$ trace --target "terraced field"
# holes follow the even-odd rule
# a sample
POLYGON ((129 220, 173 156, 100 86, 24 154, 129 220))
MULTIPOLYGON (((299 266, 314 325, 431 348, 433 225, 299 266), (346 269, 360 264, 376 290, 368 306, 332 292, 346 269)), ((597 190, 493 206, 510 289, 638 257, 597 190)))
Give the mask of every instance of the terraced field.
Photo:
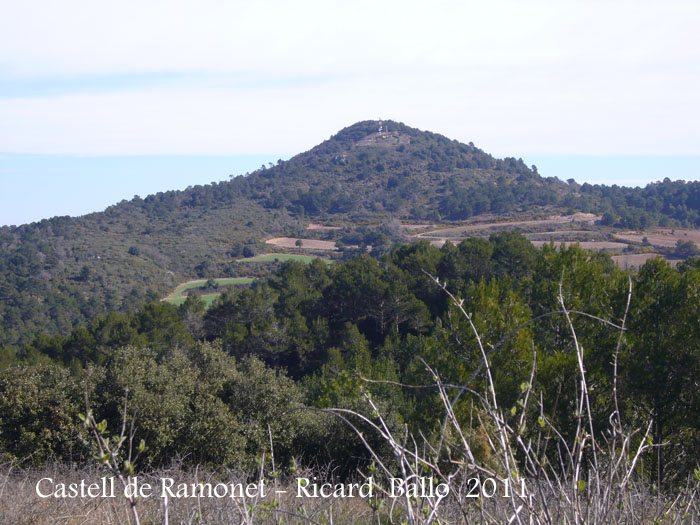
MULTIPOLYGON (((483 236, 503 230, 516 229, 526 232, 550 233, 561 232, 563 226, 576 223, 582 225, 592 225, 601 218, 587 213, 577 213, 567 216, 556 215, 540 219, 476 223, 453 227, 443 227, 437 226, 433 229, 412 235, 413 238, 429 240, 433 245, 440 247, 449 240, 455 244, 472 235, 479 234, 483 236)), ((565 238, 560 240, 569 240, 565 238)))
MULTIPOLYGON (((620 267, 624 269, 633 268, 639 268, 648 260, 655 257, 659 257, 659 254, 649 253, 642 253, 640 254, 625 254, 612 256, 612 260, 620 267)), ((676 260, 670 260, 667 262, 674 266, 679 262, 676 260)))
POLYGON ((700 230, 679 229, 657 228, 648 232, 636 232, 634 231, 622 232, 615 235, 617 238, 632 242, 642 243, 645 238, 653 246, 670 248, 675 247, 678 241, 691 241, 700 246, 700 230))

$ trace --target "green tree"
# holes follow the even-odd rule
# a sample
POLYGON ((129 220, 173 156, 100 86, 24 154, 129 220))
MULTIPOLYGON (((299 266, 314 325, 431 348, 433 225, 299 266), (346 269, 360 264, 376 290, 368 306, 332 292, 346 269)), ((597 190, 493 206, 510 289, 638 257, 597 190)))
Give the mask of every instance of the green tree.
POLYGON ((700 351, 698 344, 700 333, 697 321, 697 313, 700 308, 700 271, 690 270, 681 275, 664 260, 656 258, 647 262, 641 269, 636 279, 629 326, 631 343, 624 364, 629 400, 653 420, 653 438, 656 445, 653 469, 655 481, 661 485, 670 464, 675 472, 685 472, 681 458, 674 454, 684 449, 682 429, 693 422, 694 405, 697 396, 691 394, 697 390, 696 382, 699 373, 700 351))
POLYGON ((25 460, 38 464, 52 458, 79 459, 85 451, 80 440, 82 433, 78 423, 78 408, 81 397, 81 389, 75 378, 71 377, 67 369, 54 365, 41 364, 30 366, 22 365, 8 368, 0 372, 0 448, 16 459, 25 460))
POLYGON ((691 241, 687 241, 680 239, 677 242, 673 253, 675 257, 685 259, 689 257, 696 256, 700 254, 700 250, 695 243, 691 241))

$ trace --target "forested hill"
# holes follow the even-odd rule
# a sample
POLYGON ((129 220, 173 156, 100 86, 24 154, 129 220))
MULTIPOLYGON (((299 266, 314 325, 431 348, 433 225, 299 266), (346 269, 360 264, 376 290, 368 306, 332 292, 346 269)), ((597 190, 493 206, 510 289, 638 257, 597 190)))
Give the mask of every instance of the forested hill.
MULTIPOLYGON (((380 230, 395 219, 438 222, 461 221, 480 216, 521 215, 541 212, 590 211, 603 215, 606 223, 623 227, 650 226, 659 223, 698 224, 700 204, 700 185, 666 182, 638 189, 569 184, 552 177, 544 178, 517 158, 497 159, 475 147, 389 121, 364 121, 344 129, 320 145, 293 158, 225 182, 156 194, 121 202, 102 211, 77 218, 59 217, 24 226, 0 228, 0 344, 28 342, 39 332, 67 332, 74 327, 106 311, 129 310, 147 301, 157 299, 187 278, 245 275, 250 271, 235 262, 244 252, 254 253, 266 250, 260 240, 275 236, 306 237, 309 221, 328 221, 351 229, 380 230)), ((374 246, 402 240, 400 235, 384 232, 374 246)))
POLYGON ((266 195, 266 207, 292 209, 312 216, 346 214, 359 218, 372 218, 388 216, 417 220, 463 220, 478 214, 525 212, 529 207, 556 203, 568 190, 567 185, 556 179, 544 179, 517 158, 496 159, 470 144, 466 145, 429 132, 420 131, 398 123, 366 121, 347 128, 315 148, 275 167, 258 173, 256 188, 266 195))

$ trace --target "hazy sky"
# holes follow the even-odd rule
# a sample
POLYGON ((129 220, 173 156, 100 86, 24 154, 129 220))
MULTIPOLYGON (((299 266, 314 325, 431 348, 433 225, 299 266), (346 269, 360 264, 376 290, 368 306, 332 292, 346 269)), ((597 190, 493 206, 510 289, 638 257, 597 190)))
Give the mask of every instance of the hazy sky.
MULTIPOLYGON (((497 155, 700 155, 700 47, 697 42, 700 1, 543 0, 423 1, 209 1, 22 1, 0 0, 0 153, 14 162, 29 155, 62 155, 84 157, 143 155, 269 155, 284 157, 310 148, 345 126, 363 119, 392 119, 469 142, 497 155)), ((6 192, 8 171, 0 165, 0 179, 6 192)), ((14 173, 31 178, 32 170, 15 166, 14 173)), ((226 174, 212 173, 210 180, 225 178, 226 174)), ((70 173, 59 175, 70 186, 70 173)))

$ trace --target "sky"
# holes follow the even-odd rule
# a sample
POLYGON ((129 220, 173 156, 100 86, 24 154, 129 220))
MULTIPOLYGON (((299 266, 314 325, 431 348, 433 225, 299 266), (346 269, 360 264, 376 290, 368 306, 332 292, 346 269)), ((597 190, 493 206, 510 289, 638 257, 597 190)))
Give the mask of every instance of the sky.
POLYGON ((129 1, 112 2, 65 0, 0 2, 0 224, 17 224, 57 214, 81 214, 133 196, 219 180, 260 167, 260 163, 305 151, 352 123, 368 119, 390 119, 476 145, 497 156, 515 156, 536 164, 543 175, 634 185, 665 177, 700 180, 700 50, 696 36, 700 21, 700 1, 590 0, 331 1, 129 1))

